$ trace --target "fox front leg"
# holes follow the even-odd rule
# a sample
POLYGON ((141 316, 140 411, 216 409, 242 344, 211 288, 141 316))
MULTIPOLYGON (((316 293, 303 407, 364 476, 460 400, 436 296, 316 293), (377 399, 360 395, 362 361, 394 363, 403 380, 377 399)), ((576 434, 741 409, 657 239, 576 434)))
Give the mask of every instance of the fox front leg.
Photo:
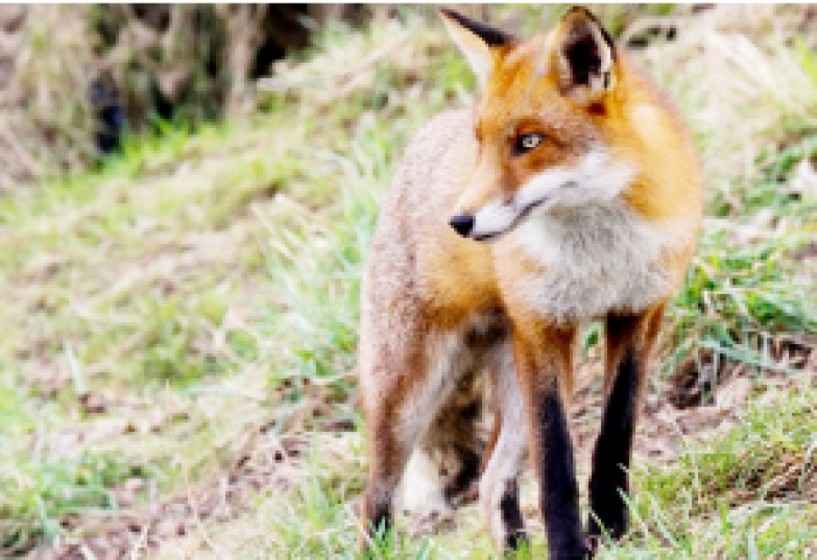
POLYGON ((629 489, 628 473, 631 461, 633 438, 647 373, 649 356, 658 333, 664 305, 659 304, 640 314, 626 315, 608 315, 606 323, 605 391, 606 400, 601 427, 592 458, 592 473, 589 486, 591 514, 588 521, 588 533, 595 544, 605 531, 613 539, 620 539, 628 528, 626 499, 629 489))
POLYGON ((550 560, 580 560, 591 556, 583 531, 579 510, 578 494, 572 441, 568 427, 566 408, 571 382, 574 329, 559 329, 540 325, 536 328, 514 334, 515 361, 528 419, 530 455, 540 488, 540 508, 545 521, 550 560))

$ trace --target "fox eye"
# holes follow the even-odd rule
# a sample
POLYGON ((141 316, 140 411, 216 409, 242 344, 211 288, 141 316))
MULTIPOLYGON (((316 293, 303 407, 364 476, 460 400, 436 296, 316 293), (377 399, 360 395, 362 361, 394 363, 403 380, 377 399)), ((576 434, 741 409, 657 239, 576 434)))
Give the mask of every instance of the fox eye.
POLYGON ((514 155, 520 155, 531 151, 540 146, 544 139, 544 135, 537 133, 529 133, 518 136, 515 140, 512 151, 514 155))

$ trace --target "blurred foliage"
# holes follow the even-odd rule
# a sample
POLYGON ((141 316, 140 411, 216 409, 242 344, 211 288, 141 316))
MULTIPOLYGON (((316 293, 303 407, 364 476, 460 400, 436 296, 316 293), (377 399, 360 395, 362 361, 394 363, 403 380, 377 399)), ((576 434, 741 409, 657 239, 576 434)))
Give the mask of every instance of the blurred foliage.
POLYGON ((40 179, 83 171, 103 154, 119 148, 124 136, 156 128, 162 121, 192 126, 230 114, 251 112, 256 107, 252 81, 268 72, 271 62, 307 45, 310 31, 330 19, 361 20, 378 10, 359 6, 106 4, 102 5, 17 5, 0 7, 0 121, 0 193, 40 179))

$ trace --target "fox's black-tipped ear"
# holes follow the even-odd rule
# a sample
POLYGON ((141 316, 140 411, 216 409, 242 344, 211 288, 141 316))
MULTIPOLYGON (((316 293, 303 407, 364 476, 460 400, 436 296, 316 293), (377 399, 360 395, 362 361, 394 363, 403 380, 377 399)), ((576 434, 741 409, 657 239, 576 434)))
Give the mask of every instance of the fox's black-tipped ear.
POLYGON ((557 29, 559 75, 561 88, 566 94, 583 101, 591 102, 596 100, 614 87, 616 55, 612 39, 594 15, 585 8, 573 7, 564 14, 557 29))
POLYGON ((470 65, 483 84, 492 68, 493 60, 492 49, 511 43, 516 40, 512 35, 483 23, 471 19, 455 11, 445 8, 439 8, 438 12, 445 25, 450 36, 464 54, 470 65))

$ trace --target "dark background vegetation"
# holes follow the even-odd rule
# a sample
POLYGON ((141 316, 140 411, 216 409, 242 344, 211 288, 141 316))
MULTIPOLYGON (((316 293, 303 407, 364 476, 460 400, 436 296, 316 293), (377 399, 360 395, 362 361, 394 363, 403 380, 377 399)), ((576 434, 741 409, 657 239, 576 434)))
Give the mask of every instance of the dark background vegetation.
POLYGON ((254 81, 270 72, 272 63, 288 54, 294 55, 309 44, 309 34, 331 20, 361 25, 376 13, 387 13, 393 8, 356 5, 239 5, 105 4, 80 6, 28 5, 5 5, 0 8, 0 111, 11 126, 0 140, 4 152, 0 188, 7 188, 44 176, 79 170, 120 145, 122 135, 154 131, 166 122, 189 126, 255 109, 253 91, 254 81))

